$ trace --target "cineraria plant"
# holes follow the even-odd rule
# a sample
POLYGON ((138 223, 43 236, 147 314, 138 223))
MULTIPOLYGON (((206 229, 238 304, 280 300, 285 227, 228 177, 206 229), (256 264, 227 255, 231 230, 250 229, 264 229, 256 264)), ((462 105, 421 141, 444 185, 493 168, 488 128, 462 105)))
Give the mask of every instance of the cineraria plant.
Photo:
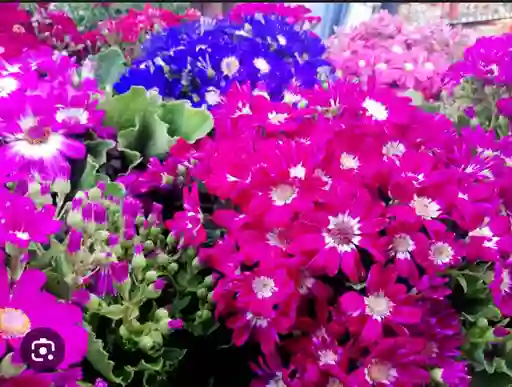
POLYGON ((194 106, 212 106, 220 102, 223 94, 233 82, 250 82, 254 86, 259 82, 265 82, 272 97, 280 98, 285 88, 292 82, 307 87, 313 86, 319 79, 324 80, 330 76, 330 65, 323 58, 325 48, 320 38, 311 32, 287 21, 285 16, 256 14, 243 17, 243 21, 223 19, 208 20, 203 18, 199 22, 188 23, 154 34, 144 42, 141 55, 114 86, 115 92, 124 93, 134 86, 142 86, 148 89, 156 88, 161 95, 166 98, 190 100, 194 106))
POLYGON ((254 367, 257 376, 253 386, 366 386, 390 384, 410 387, 438 383, 449 386, 469 386, 471 377, 488 373, 511 374, 507 358, 509 351, 509 256, 512 250, 508 156, 512 153, 509 140, 498 140, 482 132, 464 131, 460 136, 447 118, 412 107, 408 98, 396 96, 391 89, 371 87, 366 91, 356 84, 342 81, 312 89, 294 88, 286 91, 283 101, 272 101, 265 89, 254 89, 249 85, 233 85, 222 103, 214 108, 215 134, 190 152, 190 148, 171 149, 172 156, 166 163, 150 163, 148 171, 125 180, 129 193, 162 189, 178 178, 176 161, 185 154, 193 155, 193 162, 183 163, 195 196, 195 181, 200 181, 203 191, 216 197, 211 215, 199 210, 199 203, 186 207, 187 216, 168 225, 174 230, 184 232, 184 243, 199 248, 199 263, 215 270, 213 298, 216 318, 232 330, 232 343, 240 347, 256 341, 263 355, 254 367), (201 247, 213 223, 222 228, 213 247, 201 247))
POLYGON ((441 77, 452 62, 460 57, 464 48, 471 43, 472 37, 470 33, 456 29, 442 23, 436 23, 423 26, 413 26, 405 24, 399 16, 392 16, 386 11, 381 11, 366 22, 361 23, 349 32, 340 28, 328 41, 328 57, 336 67, 343 77, 352 77, 364 81, 370 76, 375 76, 378 83, 404 91, 410 89, 423 93, 426 99, 436 99, 441 91, 442 85, 441 77))
POLYGON ((505 136, 509 134, 510 120, 512 116, 512 75, 511 71, 512 55, 510 51, 512 44, 512 34, 507 34, 479 38, 474 45, 465 49, 464 58, 450 66, 445 76, 445 89, 442 101, 437 105, 441 112, 450 118, 460 126, 478 126, 488 130, 494 130, 497 136, 505 136))

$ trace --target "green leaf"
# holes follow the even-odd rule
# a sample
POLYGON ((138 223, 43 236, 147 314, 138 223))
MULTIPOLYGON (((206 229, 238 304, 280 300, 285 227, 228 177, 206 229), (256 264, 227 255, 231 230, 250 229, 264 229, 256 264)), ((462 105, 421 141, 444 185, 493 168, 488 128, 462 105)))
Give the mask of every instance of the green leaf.
POLYGON ((141 162, 143 158, 139 152, 131 150, 124 148, 119 148, 119 149, 128 165, 128 169, 127 173, 128 173, 141 162))
POLYGON ((88 156, 86 160, 86 166, 84 171, 79 181, 78 188, 83 190, 93 188, 95 187, 98 181, 97 170, 98 172, 99 164, 93 160, 95 159, 91 156, 88 156))
POLYGON ((45 289, 50 293, 62 299, 69 299, 71 291, 69 285, 64 280, 62 276, 56 273, 49 271, 45 272, 47 279, 45 285, 45 289))
POLYGON ((162 104, 161 110, 159 115, 162 121, 169 125, 169 129, 168 134, 172 137, 180 137, 189 142, 193 142, 207 135, 213 129, 213 119, 210 113, 204 108, 195 108, 191 106, 189 101, 183 100, 178 101, 167 101, 162 104))
POLYGON ((406 91, 399 94, 402 96, 407 97, 409 97, 412 101, 412 105, 417 106, 421 106, 425 103, 425 99, 422 93, 413 89, 410 89, 406 91))
POLYGON ((99 140, 85 141, 86 148, 88 153, 98 165, 104 165, 107 161, 107 151, 115 147, 115 142, 110 140, 105 140, 97 139, 99 140))
POLYGON ((182 310, 188 305, 191 300, 191 296, 184 296, 186 297, 180 298, 176 297, 174 300, 172 304, 172 313, 177 315, 182 310))
POLYGON ((126 191, 123 185, 119 183, 115 182, 111 182, 106 185, 106 186, 104 194, 108 196, 112 196, 118 198, 124 198, 126 191))
POLYGON ((13 353, 11 352, 2 359, 0 363, 0 375, 8 379, 16 376, 22 373, 26 369, 26 365, 13 363, 12 360, 13 353))
POLYGON ((92 57, 92 59, 96 64, 95 76, 101 88, 103 88, 108 85, 111 85, 117 82, 126 69, 126 63, 125 58, 121 50, 117 47, 111 47, 92 57))
POLYGON ((89 337, 87 359, 96 370, 102 374, 104 378, 113 383, 117 383, 123 386, 127 385, 132 379, 134 374, 133 370, 126 368, 119 371, 119 375, 114 374, 115 363, 109 359, 108 353, 104 350, 102 341, 96 338, 95 334, 90 327, 86 325, 89 333, 89 337))
POLYGON ((125 311, 124 305, 114 304, 100 310, 99 313, 100 314, 105 316, 108 317, 113 320, 117 320, 121 319, 124 315, 125 311))
POLYGON ((171 348, 166 347, 163 351, 162 358, 167 362, 173 364, 177 364, 185 355, 187 350, 185 349, 171 348))
POLYGON ((470 387, 509 387, 512 382, 512 378, 511 378, 505 374, 489 374, 483 371, 474 373, 470 387))

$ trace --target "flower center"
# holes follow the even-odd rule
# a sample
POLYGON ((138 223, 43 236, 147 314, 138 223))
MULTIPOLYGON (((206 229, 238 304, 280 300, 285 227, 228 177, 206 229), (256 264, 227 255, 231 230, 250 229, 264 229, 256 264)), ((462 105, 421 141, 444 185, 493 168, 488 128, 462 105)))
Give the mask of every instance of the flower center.
POLYGON ((19 85, 18 81, 15 78, 11 77, 2 77, 4 78, 0 78, 0 97, 4 98, 9 96, 12 93, 18 89, 19 85))
POLYGON ((296 195, 296 191, 294 187, 288 184, 281 184, 272 189, 271 195, 274 205, 280 206, 291 203, 293 199, 294 199, 296 195))
POLYGON ((55 117, 57 122, 61 123, 65 121, 69 123, 87 124, 89 117, 89 113, 85 110, 81 108, 62 108, 57 112, 55 117))
POLYGON ((230 56, 232 57, 227 57, 222 60, 221 65, 221 69, 224 74, 230 77, 233 77, 238 71, 240 67, 240 64, 236 57, 230 56))
POLYGON ((341 169, 346 169, 344 170, 352 169, 356 170, 359 166, 360 164, 359 160, 356 156, 343 152, 340 157, 340 165, 341 169))
POLYGON ((287 387, 282 378, 282 377, 281 373, 277 373, 275 378, 271 380, 270 381, 265 387, 287 387))
POLYGON ((394 250, 398 259, 405 259, 410 257, 409 253, 415 249, 415 245, 409 235, 401 233, 394 236, 391 248, 394 250))
POLYGON ((16 33, 25 33, 26 31, 21 25, 17 24, 16 24, 12 27, 12 31, 16 33))
POLYGON ((380 321, 384 318, 388 316, 392 310, 394 305, 389 298, 385 296, 382 292, 378 292, 367 297, 365 297, 366 310, 366 314, 380 321))
POLYGON ((252 282, 252 288, 257 297, 260 299, 268 298, 272 296, 278 289, 275 284, 272 278, 264 276, 260 276, 255 278, 252 282))
POLYGON ((367 114, 373 118, 374 119, 379 121, 383 121, 387 119, 389 115, 387 109, 385 105, 368 97, 364 100, 362 106, 367 110, 367 114))
POLYGON ((415 67, 413 63, 408 62, 404 64, 404 69, 407 71, 413 71, 415 67))
POLYGON ((384 155, 391 158, 395 156, 399 157, 403 155, 404 154, 406 149, 404 145, 398 141, 391 141, 384 145, 382 150, 384 155))
POLYGON ((284 113, 278 113, 274 111, 268 114, 268 118, 270 122, 271 123, 275 125, 283 124, 286 120, 288 118, 288 114, 284 113))
POLYGON ((330 377, 326 386, 327 387, 343 387, 343 385, 337 378, 331 377, 330 377))
POLYGON ((355 219, 347 214, 341 214, 336 217, 329 217, 330 221, 328 228, 324 234, 324 238, 327 246, 334 246, 341 252, 347 252, 353 250, 361 238, 359 235, 360 230, 359 219, 355 219))
POLYGON ((502 294, 508 293, 510 292, 511 280, 510 274, 509 274, 508 270, 504 270, 501 276, 500 290, 502 294))
POLYGON ((425 219, 430 219, 438 217, 441 213, 440 206, 429 198, 425 197, 416 197, 412 200, 411 205, 414 209, 417 215, 422 217, 425 219))
POLYGON ((31 323, 27 315, 22 311, 18 309, 8 308, 2 308, 0 311, 0 334, 5 337, 12 338, 18 337, 22 337, 29 331, 31 327, 31 323))
POLYGON ((29 128, 25 129, 24 133, 24 137, 26 141, 32 144, 41 144, 47 142, 52 132, 50 128, 46 127, 42 128, 38 126, 34 126, 29 128))
POLYGON ((396 370, 388 363, 375 362, 368 366, 366 374, 367 374, 367 378, 370 382, 379 383, 388 383, 396 379, 396 370))
POLYGON ((30 239, 30 237, 29 233, 22 231, 14 231, 13 233, 18 239, 25 240, 25 241, 30 239))
POLYGON ((319 363, 320 365, 324 365, 328 364, 333 365, 338 361, 338 355, 331 350, 320 350, 318 353, 319 363))
POLYGON ((263 58, 259 57, 261 58, 255 58, 253 62, 254 66, 263 74, 265 74, 269 72, 270 70, 270 66, 267 61, 263 58))
POLYGON ((454 253, 452 247, 448 244, 444 242, 437 242, 432 245, 430 249, 430 258, 439 264, 448 263, 452 260, 454 253))

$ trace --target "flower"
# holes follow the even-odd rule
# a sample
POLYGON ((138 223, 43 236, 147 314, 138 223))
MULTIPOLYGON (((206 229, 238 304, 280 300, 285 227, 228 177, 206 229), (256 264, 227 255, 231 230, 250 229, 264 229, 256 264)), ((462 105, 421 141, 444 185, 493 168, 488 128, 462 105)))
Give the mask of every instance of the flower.
POLYGON ((0 320, 1 352, 5 353, 7 344, 14 349, 15 355, 19 360, 19 350, 22 338, 30 329, 41 328, 50 328, 59 334, 65 342, 66 348, 63 362, 59 365, 57 369, 65 369, 71 365, 79 362, 85 357, 87 350, 88 334, 83 325, 83 317, 79 308, 68 303, 60 301, 52 295, 42 290, 46 277, 44 273, 38 270, 32 269, 26 269, 11 289, 8 274, 3 264, 0 271, 0 320))

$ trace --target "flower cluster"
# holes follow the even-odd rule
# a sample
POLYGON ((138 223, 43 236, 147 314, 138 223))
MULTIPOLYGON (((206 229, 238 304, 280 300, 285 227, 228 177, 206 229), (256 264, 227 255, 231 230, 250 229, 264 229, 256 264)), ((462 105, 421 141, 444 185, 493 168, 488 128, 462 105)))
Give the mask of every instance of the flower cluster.
POLYGON ((512 83, 512 74, 510 70, 512 61, 510 50, 512 46, 512 33, 502 35, 479 38, 474 45, 465 50, 463 59, 451 65, 444 76, 444 80, 446 92, 443 101, 442 112, 457 122, 466 125, 480 126, 486 129, 493 129, 499 137, 509 134, 510 120, 512 116, 512 96, 510 90, 512 83))
POLYGON ((186 21, 194 21, 200 19, 200 13, 194 9, 188 9, 182 16, 166 9, 153 7, 149 3, 145 5, 143 10, 130 9, 127 14, 121 16, 116 19, 110 19, 99 23, 98 29, 110 45, 116 45, 123 46, 127 58, 133 58, 138 55, 139 46, 149 34, 163 30, 170 27, 177 26, 186 21))
POLYGON ((152 35, 144 44, 142 56, 135 61, 133 65, 113 88, 119 93, 125 93, 133 86, 142 86, 147 89, 156 88, 162 96, 175 99, 188 99, 196 106, 206 105, 213 106, 221 100, 223 94, 233 82, 249 82, 254 86, 259 82, 264 82, 273 98, 280 98, 285 87, 293 82, 304 87, 311 87, 320 79, 326 79, 330 72, 330 65, 322 58, 325 48, 321 40, 310 31, 303 30, 287 22, 284 17, 263 15, 245 17, 243 22, 235 22, 227 20, 205 20, 184 24, 180 27, 170 28, 162 33, 152 35))
POLYGON ((2 142, 0 153, 6 173, 28 173, 50 181, 58 177, 70 178, 70 168, 68 159, 83 159, 86 152, 85 145, 76 138, 93 129, 101 135, 102 112, 96 109, 97 97, 100 92, 96 87, 96 82, 82 74, 84 79, 80 79, 77 72, 78 68, 72 59, 64 54, 52 51, 49 47, 43 47, 37 51, 30 51, 15 60, 3 61, 0 65, 0 98, 2 102, 0 109, 1 120, 0 125, 0 135, 2 142))
POLYGON ((329 58, 342 73, 346 77, 356 77, 364 80, 369 76, 375 74, 377 81, 381 84, 404 90, 412 88, 425 94, 426 98, 436 98, 440 93, 442 84, 441 77, 451 63, 461 55, 464 47, 471 43, 472 38, 468 33, 453 29, 443 23, 414 27, 407 25, 397 16, 392 16, 386 11, 381 11, 368 21, 360 24, 351 31, 347 32, 340 29, 328 40, 329 52, 329 58))
MULTIPOLYGON (((260 376, 253 385, 320 386, 423 385, 435 380, 450 386, 467 386, 470 379, 461 350, 464 338, 459 315, 447 298, 453 292, 449 274, 481 260, 497 270, 491 287, 496 304, 505 316, 509 315, 509 255, 512 251, 508 155, 511 142, 499 141, 482 132, 465 132, 459 137, 448 119, 411 107, 409 100, 385 88, 365 90, 355 83, 340 81, 325 87, 287 89, 283 101, 273 101, 265 90, 235 84, 226 95, 225 101, 213 109, 216 126, 213 140, 207 139, 195 152, 188 174, 221 200, 211 219, 226 232, 213 247, 200 249, 200 263, 217 271, 213 296, 216 316, 226 318, 226 325, 233 329, 233 344, 240 345, 251 339, 259 343, 267 360, 257 369, 260 376), (276 357, 277 349, 287 354, 282 363, 276 357)), ((192 247, 202 246, 207 219, 193 199, 182 214, 168 225, 192 247)))

